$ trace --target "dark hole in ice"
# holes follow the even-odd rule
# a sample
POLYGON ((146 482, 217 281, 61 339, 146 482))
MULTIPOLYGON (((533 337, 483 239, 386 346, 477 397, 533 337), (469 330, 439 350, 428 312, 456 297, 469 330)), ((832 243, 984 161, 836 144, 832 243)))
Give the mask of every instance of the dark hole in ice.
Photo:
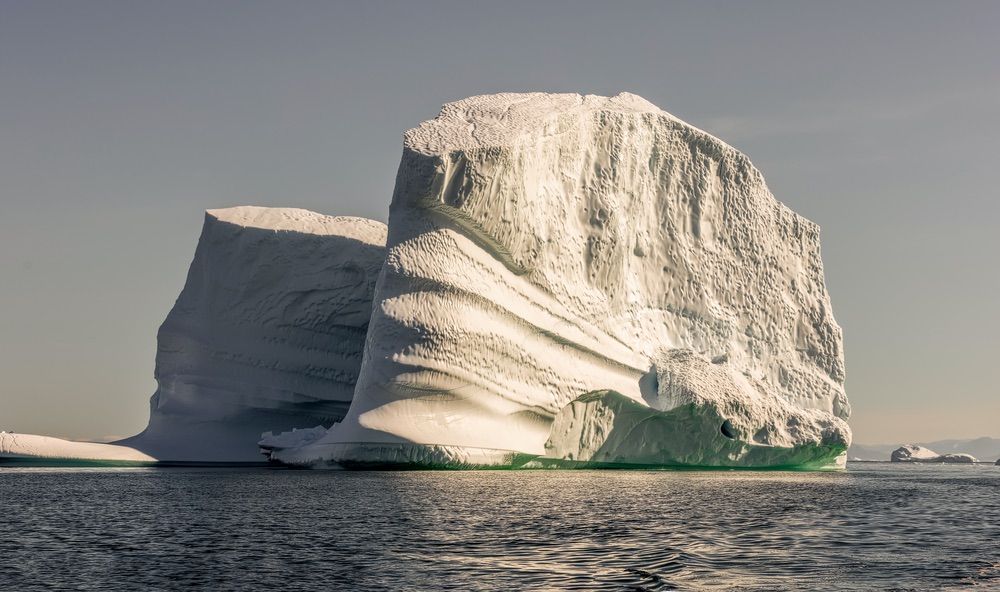
POLYGON ((658 396, 658 379, 655 366, 639 379, 639 383, 640 393, 644 400, 651 404, 657 400, 658 396))
POLYGON ((726 437, 730 439, 736 439, 736 432, 734 428, 729 420, 725 420, 722 424, 720 430, 722 434, 726 437))

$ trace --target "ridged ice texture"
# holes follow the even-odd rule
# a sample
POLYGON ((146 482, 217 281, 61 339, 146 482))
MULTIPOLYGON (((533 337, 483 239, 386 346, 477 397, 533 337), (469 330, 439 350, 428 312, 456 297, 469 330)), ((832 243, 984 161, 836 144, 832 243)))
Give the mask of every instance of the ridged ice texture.
POLYGON ((344 449, 343 443, 407 443, 543 454, 554 417, 570 402, 590 391, 613 390, 640 403, 657 352, 681 347, 728 360, 729 366, 795 407, 847 418, 841 331, 834 320, 824 283, 817 226, 788 209, 770 194, 760 173, 742 153, 632 94, 611 97, 532 93, 478 96, 445 105, 438 117, 407 132, 390 213, 387 261, 379 281, 360 379, 348 417, 314 446, 313 456, 344 449))
POLYGON ((207 211, 201 237, 183 290, 159 331, 155 376, 159 387, 152 397, 150 424, 142 434, 120 442, 165 461, 260 461, 256 442, 263 431, 332 424, 346 414, 359 372, 376 279, 384 259, 386 228, 382 223, 361 218, 325 216, 300 209, 241 207, 207 211))

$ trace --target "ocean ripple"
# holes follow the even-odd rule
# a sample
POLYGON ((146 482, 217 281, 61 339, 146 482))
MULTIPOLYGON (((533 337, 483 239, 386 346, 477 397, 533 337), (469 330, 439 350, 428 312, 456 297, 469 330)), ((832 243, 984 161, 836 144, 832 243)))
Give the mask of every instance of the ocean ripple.
POLYGON ((254 469, 60 469, 0 468, 0 526, 0 590, 292 589, 297 590, 882 590, 1000 589, 1000 467, 857 464, 840 473, 623 471, 343 472, 254 469))

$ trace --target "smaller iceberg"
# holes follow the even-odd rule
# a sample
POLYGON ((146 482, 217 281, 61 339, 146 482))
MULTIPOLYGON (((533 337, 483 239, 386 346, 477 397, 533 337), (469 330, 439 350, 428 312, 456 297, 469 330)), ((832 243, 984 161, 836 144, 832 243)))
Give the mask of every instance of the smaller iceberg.
POLYGON ((890 462, 940 463, 975 463, 979 461, 971 455, 962 453, 940 454, 928 448, 913 444, 907 444, 891 452, 890 462))
MULTIPOLYGON (((208 211, 182 293, 158 331, 155 376, 158 388, 150 399, 149 425, 139 434, 110 444, 72 441, 38 435, 6 434, 0 452, 0 462, 57 461, 77 462, 261 463, 256 443, 263 431, 287 431, 297 426, 330 425, 343 418, 350 404, 361 364, 375 284, 385 258, 386 225, 355 217, 327 216, 299 209, 244 206, 208 211)), ((298 439, 312 431, 297 430, 298 439)))

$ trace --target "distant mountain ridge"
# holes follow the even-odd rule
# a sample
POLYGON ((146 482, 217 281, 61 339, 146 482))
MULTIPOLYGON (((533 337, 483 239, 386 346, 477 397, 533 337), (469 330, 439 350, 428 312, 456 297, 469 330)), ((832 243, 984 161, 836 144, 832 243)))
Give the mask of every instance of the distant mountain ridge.
MULTIPOLYGON (((929 442, 912 442, 914 444, 928 448, 940 454, 962 453, 969 454, 984 462, 993 462, 1000 459, 1000 438, 980 437, 972 439, 948 439, 929 442)), ((848 459, 888 461, 893 450, 905 444, 911 444, 910 441, 892 444, 874 445, 856 443, 851 445, 848 451, 848 459)))

